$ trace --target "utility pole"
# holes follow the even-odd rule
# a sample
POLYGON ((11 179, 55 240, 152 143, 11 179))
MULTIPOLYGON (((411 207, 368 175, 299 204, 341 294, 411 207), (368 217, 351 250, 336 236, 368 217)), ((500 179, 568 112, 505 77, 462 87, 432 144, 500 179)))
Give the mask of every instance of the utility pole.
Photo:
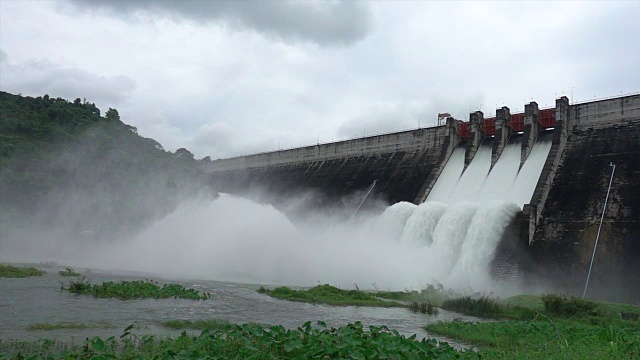
POLYGON ((574 87, 571 87, 571 105, 575 104, 574 103, 573 97, 573 93, 574 87))
POLYGON ((610 165, 613 169, 612 170, 610 181, 606 196, 603 210, 594 247, 592 257, 590 264, 588 273, 582 298, 585 298, 588 286, 594 260, 598 243, 602 225, 604 216, 607 206, 608 199, 615 171, 616 166, 611 161, 610 165))

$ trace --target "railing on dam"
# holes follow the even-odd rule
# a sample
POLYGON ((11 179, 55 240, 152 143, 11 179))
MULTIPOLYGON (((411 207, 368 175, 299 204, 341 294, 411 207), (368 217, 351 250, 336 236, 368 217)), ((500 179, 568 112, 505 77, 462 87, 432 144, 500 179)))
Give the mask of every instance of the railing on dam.
POLYGON ((408 150, 419 150, 423 148, 442 145, 447 135, 446 125, 441 125, 386 133, 359 137, 340 141, 313 144, 313 145, 264 152, 247 155, 215 160, 205 166, 207 171, 214 172, 257 167, 287 164, 304 161, 319 161, 339 157, 352 156, 408 150))
POLYGON ((391 135, 408 132, 412 132, 418 130, 422 130, 436 128, 446 126, 444 125, 434 125, 432 126, 426 126, 414 128, 398 130, 395 130, 387 132, 378 132, 378 133, 360 136, 356 136, 343 139, 339 139, 335 140, 311 143, 307 145, 295 145, 274 150, 269 150, 246 154, 217 159, 212 161, 225 160, 265 154, 272 153, 280 151, 287 151, 296 149, 313 147, 342 142, 372 138, 380 136, 391 135))

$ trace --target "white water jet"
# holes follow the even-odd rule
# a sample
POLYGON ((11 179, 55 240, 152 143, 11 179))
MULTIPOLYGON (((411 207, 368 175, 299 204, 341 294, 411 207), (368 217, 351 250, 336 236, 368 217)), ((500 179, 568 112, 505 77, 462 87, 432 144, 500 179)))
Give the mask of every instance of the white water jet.
POLYGON ((459 257, 457 262, 448 278, 448 283, 460 289, 466 284, 476 285, 476 290, 485 286, 490 283, 489 266, 493 258, 496 248, 502 237, 504 230, 520 209, 516 204, 497 201, 483 204, 474 215, 461 248, 459 257), (471 278, 469 274, 475 274, 471 278))
POLYGON ((497 199, 502 199, 508 201, 504 196, 514 184, 520 166, 521 152, 521 143, 518 141, 514 143, 507 145, 504 149, 495 165, 491 170, 479 192, 470 200, 481 202, 493 201, 497 199))
POLYGON ((459 147, 454 150, 431 190, 425 202, 435 201, 442 202, 447 202, 452 193, 456 187, 464 168, 465 152, 465 148, 459 147))
POLYGON ((434 202, 422 203, 417 207, 411 216, 407 221, 401 236, 401 243, 408 244, 416 247, 429 246, 433 241, 433 232, 435 229, 437 224, 447 208, 445 204, 434 202))
POLYGON ((460 202, 451 206, 438 222, 434 232, 434 242, 432 245, 433 252, 439 256, 442 261, 439 278, 443 279, 447 277, 457 262, 461 247, 465 240, 472 220, 480 207, 478 203, 460 202))
POLYGON ((388 238, 400 240, 401 236, 408 221, 416 210, 418 206, 412 203, 402 201, 392 205, 386 208, 384 212, 379 216, 378 220, 371 223, 371 234, 381 234, 383 238, 388 238))
POLYGON ((490 170, 491 162, 491 155, 492 147, 489 145, 481 145, 477 151, 472 161, 462 174, 455 188, 449 197, 448 203, 450 204, 462 201, 476 201, 477 198, 490 170))
POLYGON ((551 141, 543 141, 535 144, 525 162, 519 172, 514 184, 510 189, 509 196, 509 200, 521 206, 530 202, 552 145, 551 141))

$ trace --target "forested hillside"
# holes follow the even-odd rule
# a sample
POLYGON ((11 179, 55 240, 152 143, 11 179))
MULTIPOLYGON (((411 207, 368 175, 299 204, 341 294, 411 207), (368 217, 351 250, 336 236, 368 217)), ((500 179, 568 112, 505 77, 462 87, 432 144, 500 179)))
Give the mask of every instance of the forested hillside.
POLYGON ((134 231, 146 222, 169 212, 185 197, 194 195, 201 190, 199 175, 193 155, 183 148, 175 153, 165 151, 156 141, 138 136, 137 129, 122 122, 116 109, 109 109, 103 117, 95 104, 78 99, 72 102, 59 98, 42 97, 32 98, 0 92, 0 229, 4 234, 39 227, 48 228, 70 237, 82 236, 97 238, 107 238, 134 231))

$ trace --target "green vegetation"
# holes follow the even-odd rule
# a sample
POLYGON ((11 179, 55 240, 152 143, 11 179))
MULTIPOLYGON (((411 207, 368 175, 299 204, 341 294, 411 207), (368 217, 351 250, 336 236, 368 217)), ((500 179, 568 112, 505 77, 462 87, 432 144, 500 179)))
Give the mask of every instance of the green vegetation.
POLYGON ((82 346, 68 346, 52 340, 42 340, 30 342, 0 341, 0 354, 13 354, 17 358, 78 359, 102 359, 106 358, 139 359, 162 359, 169 358, 192 359, 400 359, 440 359, 479 358, 474 352, 459 352, 444 342, 439 344, 434 340, 416 340, 414 336, 407 338, 384 326, 379 327, 371 326, 366 331, 360 322, 346 325, 339 328, 329 328, 321 321, 315 328, 308 322, 293 331, 277 325, 265 328, 255 324, 227 325, 221 328, 209 329, 196 336, 185 333, 176 338, 159 338, 152 336, 138 337, 130 333, 130 327, 126 329, 120 340, 112 337, 105 340, 98 337, 87 339, 82 346))
POLYGON ((419 312, 424 314, 433 315, 437 315, 439 312, 437 307, 430 303, 424 303, 413 302, 413 303, 409 305, 409 309, 415 313, 419 312))
POLYGON ((442 308, 470 315, 484 317, 496 317, 503 316, 507 317, 512 313, 508 307, 498 303, 497 301, 487 297, 473 298, 469 296, 459 298, 449 299, 443 301, 442 308))
POLYGON ((637 324, 618 324, 613 320, 606 326, 589 324, 579 321, 563 319, 553 321, 546 318, 529 321, 517 321, 478 323, 456 321, 448 323, 441 323, 431 324, 426 327, 428 331, 479 345, 481 349, 480 354, 488 358, 496 358, 513 359, 517 358, 540 359, 628 359, 640 357, 640 330, 637 324))
POLYGON ((398 301, 423 303, 432 304, 435 306, 441 306, 446 299, 459 296, 461 295, 450 290, 449 291, 445 291, 441 283, 436 285, 429 285, 419 292, 415 290, 397 291, 378 291, 374 293, 375 296, 381 298, 398 301))
POLYGON ((313 287, 307 290, 296 290, 286 287, 280 287, 273 289, 259 288, 257 292, 277 298, 291 301, 340 306, 366 306, 389 307, 402 307, 406 305, 393 301, 387 301, 376 298, 375 294, 356 290, 343 290, 326 284, 313 287))
POLYGON ((61 98, 52 98, 47 95, 35 98, 15 95, 0 91, 0 214, 0 232, 14 238, 27 238, 30 232, 56 227, 58 235, 71 238, 107 238, 135 231, 147 223, 172 211, 182 198, 196 194, 202 188, 199 168, 191 153, 184 148, 174 153, 165 151, 157 141, 139 136, 136 128, 122 122, 116 109, 109 109, 103 118, 95 104, 79 99, 71 102, 61 98))
POLYGON ((153 298, 157 299, 178 298, 197 300, 205 300, 211 296, 205 293, 201 294, 197 291, 193 289, 187 289, 183 286, 178 284, 165 284, 160 287, 158 283, 150 280, 122 281, 118 283, 112 282, 105 282, 101 284, 90 284, 82 279, 78 281, 70 282, 68 287, 63 289, 73 293, 85 295, 91 295, 98 298, 115 298, 123 300, 153 298))
POLYGON ((42 270, 37 269, 33 267, 17 267, 8 265, 0 264, 0 277, 11 278, 22 278, 36 276, 43 276, 46 272, 42 270))
POLYGON ((443 322, 427 325, 426 329, 431 332, 478 345, 482 356, 487 358, 506 359, 522 358, 533 359, 607 359, 640 358, 640 323, 638 319, 640 308, 635 306, 596 302, 576 298, 554 295, 535 296, 527 295, 507 299, 501 302, 484 298, 478 299, 463 298, 450 300, 450 304, 466 312, 478 315, 514 319, 509 321, 480 323, 456 321, 447 323, 443 322))
POLYGON ((43 331, 51 330, 70 329, 79 330, 97 328, 113 328, 114 326, 110 324, 94 324, 72 323, 43 323, 39 324, 32 324, 27 327, 28 330, 34 331, 45 330, 43 331))
POLYGON ((76 272, 74 269, 70 267, 66 267, 65 270, 63 270, 59 271, 59 275, 64 276, 81 276, 81 274, 76 272))
POLYGON ((226 320, 208 319, 206 320, 171 320, 162 322, 161 325, 168 328, 175 329, 191 329, 195 330, 216 329, 220 329, 228 327, 231 324, 226 320))

